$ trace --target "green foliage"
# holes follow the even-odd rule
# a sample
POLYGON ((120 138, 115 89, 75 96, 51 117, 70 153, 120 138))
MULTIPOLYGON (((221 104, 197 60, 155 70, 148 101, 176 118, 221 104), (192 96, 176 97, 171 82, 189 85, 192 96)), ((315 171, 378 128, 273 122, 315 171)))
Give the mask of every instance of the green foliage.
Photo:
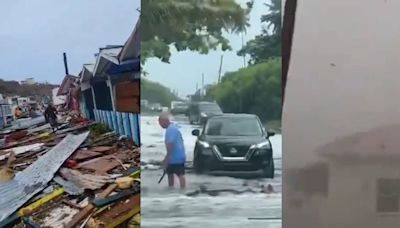
POLYGON ((16 95, 23 96, 35 96, 39 97, 46 96, 51 96, 52 94, 52 89, 57 87, 57 85, 46 84, 38 83, 40 84, 30 85, 23 85, 16 81, 8 81, 1 79, 0 80, 0 93, 4 95, 5 96, 12 96, 16 95))
POLYGON ((276 133, 281 133, 281 129, 282 123, 281 125, 281 120, 271 120, 273 121, 269 121, 263 126, 267 129, 272 130, 276 133))
POLYGON ((263 121, 278 120, 281 116, 281 62, 281 58, 274 58, 262 63, 256 64, 240 70, 233 72, 226 73, 222 79, 220 84, 210 87, 206 95, 217 101, 221 106, 225 112, 232 113, 250 113, 258 115, 263 121))
POLYGON ((269 12, 261 17, 261 22, 266 23, 266 27, 262 29, 262 34, 258 35, 252 40, 248 41, 244 47, 236 53, 240 56, 250 55, 251 59, 249 60, 249 64, 254 64, 262 62, 272 57, 281 57, 281 0, 271 0, 270 4, 267 3, 263 4, 269 8, 269 12))
POLYGON ((90 131, 92 135, 96 136, 104 134, 111 131, 111 129, 106 125, 101 123, 97 123, 95 124, 90 127, 90 131))
POLYGON ((142 1, 141 28, 141 54, 142 64, 147 58, 154 57, 158 58, 162 61, 168 63, 171 55, 170 47, 172 46, 178 51, 182 51, 187 50, 196 51, 202 54, 206 54, 211 50, 215 50, 219 48, 223 50, 231 50, 229 42, 223 35, 223 31, 237 33, 245 30, 248 25, 248 15, 252 7, 253 3, 249 1, 247 8, 243 8, 234 0, 148 0, 142 1))
POLYGON ((168 88, 164 86, 159 83, 150 81, 150 80, 143 78, 141 78, 141 99, 143 99, 147 100, 151 103, 160 103, 162 106, 169 107, 172 101, 177 100, 181 100, 173 94, 168 88))

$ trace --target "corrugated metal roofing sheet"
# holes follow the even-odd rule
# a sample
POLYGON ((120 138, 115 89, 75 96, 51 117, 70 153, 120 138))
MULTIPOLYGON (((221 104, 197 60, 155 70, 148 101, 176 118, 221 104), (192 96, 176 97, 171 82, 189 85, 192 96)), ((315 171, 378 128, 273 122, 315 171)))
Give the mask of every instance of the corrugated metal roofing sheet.
POLYGON ((90 132, 86 132, 79 135, 68 135, 58 144, 23 171, 17 174, 13 181, 5 183, 0 183, 0 221, 2 221, 26 203, 32 197, 44 189, 60 167, 65 161, 85 140, 90 132))
POLYGON ((23 129, 31 127, 35 125, 37 125, 45 122, 45 120, 44 116, 40 116, 42 117, 31 118, 33 119, 22 120, 18 120, 14 122, 10 129, 23 129))
POLYGON ((93 72, 95 64, 84 64, 83 67, 88 71, 91 73, 93 72))
POLYGON ((124 46, 119 55, 119 62, 121 63, 125 61, 134 59, 139 57, 140 55, 140 19, 139 19, 131 35, 128 39, 124 46))

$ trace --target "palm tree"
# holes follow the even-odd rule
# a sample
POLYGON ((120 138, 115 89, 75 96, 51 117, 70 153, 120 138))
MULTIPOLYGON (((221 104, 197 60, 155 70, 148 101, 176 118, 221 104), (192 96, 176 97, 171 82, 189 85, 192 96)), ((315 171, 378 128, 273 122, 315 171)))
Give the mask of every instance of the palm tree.
MULTIPOLYGON (((272 26, 272 34, 276 35, 274 34, 280 35, 281 31, 281 0, 272 0, 270 1, 272 2, 263 4, 268 7, 269 11, 269 13, 261 17, 261 21, 267 23, 267 30, 269 30, 272 26)), ((267 31, 264 32, 268 33, 267 31)))

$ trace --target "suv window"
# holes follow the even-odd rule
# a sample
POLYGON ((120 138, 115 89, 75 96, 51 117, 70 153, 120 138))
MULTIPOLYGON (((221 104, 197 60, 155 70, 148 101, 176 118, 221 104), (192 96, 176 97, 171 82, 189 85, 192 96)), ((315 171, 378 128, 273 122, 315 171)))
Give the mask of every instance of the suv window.
POLYGON ((260 123, 256 117, 213 117, 207 121, 206 125, 204 129, 204 135, 223 136, 260 136, 264 133, 260 124, 260 123))

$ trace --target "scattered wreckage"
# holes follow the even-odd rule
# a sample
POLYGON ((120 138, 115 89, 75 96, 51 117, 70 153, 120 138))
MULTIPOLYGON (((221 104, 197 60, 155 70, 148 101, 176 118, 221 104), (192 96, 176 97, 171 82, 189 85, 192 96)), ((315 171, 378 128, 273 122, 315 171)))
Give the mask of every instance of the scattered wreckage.
POLYGON ((41 117, 21 122, 1 131, 0 162, 0 227, 139 227, 140 221, 140 147, 128 138, 119 136, 112 132, 100 132, 94 127, 95 123, 80 117, 75 116, 66 118, 55 132, 41 117))

